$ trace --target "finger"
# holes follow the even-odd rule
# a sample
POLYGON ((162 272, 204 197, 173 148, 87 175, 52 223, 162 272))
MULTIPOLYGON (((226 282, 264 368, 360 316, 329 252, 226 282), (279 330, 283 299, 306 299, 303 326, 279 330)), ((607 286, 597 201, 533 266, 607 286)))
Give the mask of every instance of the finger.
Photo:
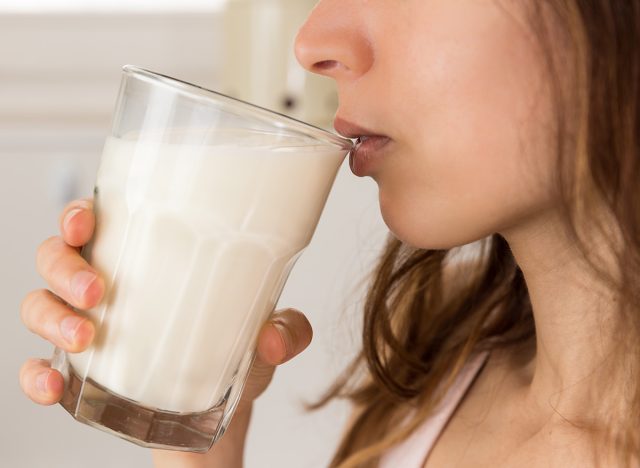
POLYGON ((258 341, 258 355, 266 364, 273 365, 281 364, 291 359, 305 349, 311 341, 313 334, 312 328, 308 320, 303 313, 294 309, 287 309, 283 311, 275 313, 263 327, 260 333, 258 341))
POLYGON ((79 315, 73 311, 56 296, 48 290, 41 289, 28 293, 22 303, 20 309, 21 318, 28 329, 66 351, 73 352, 83 351, 93 339, 95 333, 95 329, 92 322, 87 318, 79 315))
POLYGON ((61 237, 56 236, 48 239, 41 244, 37 253, 37 271, 48 283, 53 292, 77 308, 86 309, 93 307, 100 301, 104 292, 104 282, 93 268, 82 258, 77 250, 66 244, 61 237))
POLYGON ((93 210, 93 200, 89 198, 73 200, 64 209, 59 219, 60 231, 64 241, 69 245, 75 247, 79 247, 87 243, 93 235, 95 224, 95 218, 93 210))
POLYGON ((56 370, 50 368, 50 361, 43 359, 29 359, 21 368, 19 374, 19 379, 20 385, 24 393, 33 401, 39 404, 46 405, 50 405, 59 401, 62 395, 64 387, 64 381, 62 375, 56 370))

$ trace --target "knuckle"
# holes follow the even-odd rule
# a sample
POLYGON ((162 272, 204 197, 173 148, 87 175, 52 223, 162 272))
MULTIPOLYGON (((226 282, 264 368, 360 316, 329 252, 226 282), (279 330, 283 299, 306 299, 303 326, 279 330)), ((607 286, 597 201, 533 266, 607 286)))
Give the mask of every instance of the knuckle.
POLYGON ((21 304, 21 318, 26 327, 31 331, 35 333, 42 330, 46 327, 46 313, 52 310, 52 301, 56 301, 64 305, 63 301, 50 291, 45 289, 40 289, 29 292, 21 304))
POLYGON ((45 290, 36 290, 29 293, 23 302, 21 309, 21 317, 23 322, 30 331, 35 331, 36 325, 37 324, 41 323, 42 302, 45 296, 45 290))
POLYGON ((47 251, 50 245, 52 237, 49 237, 38 245, 36 252, 36 260, 39 265, 41 263, 41 259, 46 255, 46 251, 47 251))
POLYGON ((38 293, 37 289, 33 291, 31 291, 25 296, 20 305, 20 313, 21 319, 26 326, 28 323, 28 319, 29 311, 33 309, 33 305, 37 298, 38 293))
POLYGON ((60 236, 51 236, 44 241, 40 244, 37 250, 36 257, 36 267, 39 274, 43 277, 47 272, 47 267, 51 265, 51 258, 55 253, 55 249, 59 244, 60 240, 60 236))
POLYGON ((56 277, 60 275, 66 271, 69 265, 65 258, 65 256, 69 257, 70 249, 58 235, 48 240, 48 245, 44 249, 38 263, 38 272, 49 284, 56 283, 60 283, 60 281, 56 281, 56 277))
POLYGON ((268 364, 261 360, 256 360, 253 365, 250 371, 250 375, 253 380, 262 381, 269 381, 272 377, 275 370, 275 366, 268 364))
POLYGON ((21 387, 27 394, 29 390, 29 382, 36 369, 46 364, 46 360, 35 358, 31 358, 24 362, 19 371, 19 382, 21 387))

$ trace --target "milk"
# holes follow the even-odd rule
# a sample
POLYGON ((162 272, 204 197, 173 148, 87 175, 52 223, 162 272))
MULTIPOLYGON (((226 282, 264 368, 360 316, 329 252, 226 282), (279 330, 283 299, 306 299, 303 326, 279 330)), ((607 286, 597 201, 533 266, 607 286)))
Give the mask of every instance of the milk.
POLYGON ((83 256, 104 276, 107 292, 99 305, 85 312, 98 327, 94 343, 85 352, 67 355, 78 377, 89 378, 116 394, 161 410, 186 413, 204 411, 220 402, 233 379, 240 360, 254 345, 260 326, 274 309, 291 268, 311 238, 346 151, 260 132, 237 141, 232 133, 212 140, 220 144, 189 145, 107 138, 96 182, 95 209, 98 221, 92 242, 83 249, 83 256))

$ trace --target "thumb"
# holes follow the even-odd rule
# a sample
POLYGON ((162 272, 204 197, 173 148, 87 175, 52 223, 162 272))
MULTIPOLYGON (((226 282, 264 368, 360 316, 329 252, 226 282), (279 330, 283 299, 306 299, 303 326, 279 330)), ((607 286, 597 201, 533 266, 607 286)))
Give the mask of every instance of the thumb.
POLYGON ((294 309, 287 309, 280 312, 274 313, 261 329, 258 338, 256 358, 252 367, 243 392, 243 397, 238 407, 238 411, 251 406, 251 402, 261 394, 269 384, 273 376, 276 366, 285 362, 298 354, 308 346, 312 337, 312 328, 305 315, 294 309))
POLYGON ((286 362, 294 357, 304 350, 310 343, 312 339, 313 331, 309 321, 303 313, 295 309, 287 309, 274 313, 263 327, 260 333, 257 350, 261 360, 266 364, 275 366, 286 362))

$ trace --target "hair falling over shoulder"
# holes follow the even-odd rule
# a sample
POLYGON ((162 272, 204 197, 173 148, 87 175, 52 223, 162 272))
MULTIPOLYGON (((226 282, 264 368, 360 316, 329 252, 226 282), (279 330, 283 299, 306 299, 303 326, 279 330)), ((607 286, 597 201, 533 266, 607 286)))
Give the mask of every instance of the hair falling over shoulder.
MULTIPOLYGON (((563 195, 563 207, 575 242, 595 272, 618 293, 620 318, 619 367, 634 372, 636 385, 629 390, 630 407, 610 427, 611 438, 624 464, 639 461, 640 453, 640 267, 640 0, 549 0, 536 2, 531 20, 547 56, 550 74, 555 85, 558 126, 558 185, 563 195), (588 215, 593 195, 603 200, 622 241, 616 252, 617 274, 601 269, 599 259, 593 258, 588 239, 582 238, 574 221, 588 215), (554 64, 554 46, 549 29, 549 16, 568 33, 573 62, 573 92, 579 115, 569 117, 567 101, 554 64), (569 130, 568 119, 577 121, 575 132, 569 130)), ((316 410, 335 398, 347 398, 357 411, 333 457, 331 467, 376 467, 382 453, 405 438, 431 414, 472 352, 515 345, 535 339, 535 326, 525 280, 504 238, 496 233, 478 242, 479 254, 472 262, 458 262, 458 270, 449 269, 459 247, 448 250, 425 250, 409 247, 390 234, 371 277, 364 305, 362 350, 323 396, 307 408, 316 410)), ((607 239, 612 226, 598 226, 607 239)))

